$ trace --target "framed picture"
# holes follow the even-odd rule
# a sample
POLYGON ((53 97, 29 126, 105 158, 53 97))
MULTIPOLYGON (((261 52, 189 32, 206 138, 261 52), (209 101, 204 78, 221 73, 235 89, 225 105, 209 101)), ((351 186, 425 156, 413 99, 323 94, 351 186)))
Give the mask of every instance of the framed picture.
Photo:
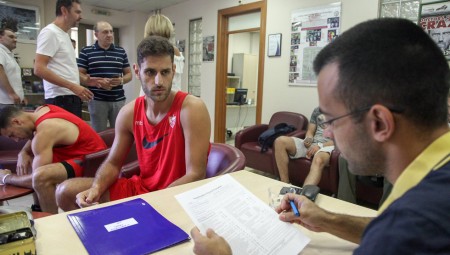
POLYGON ((22 5, 14 3, 5 2, 0 9, 0 21, 2 27, 8 27, 12 29, 17 31, 16 34, 19 42, 26 43, 35 43, 39 32, 40 26, 40 21, 39 8, 35 6, 22 5))
POLYGON ((442 51, 447 60, 450 60, 450 1, 436 1, 434 2, 421 4, 419 8, 419 18, 418 22, 421 27, 428 33, 433 40, 442 51))
POLYGON ((280 33, 276 33, 278 34, 269 34, 268 37, 268 56, 271 57, 277 56, 281 56, 281 46, 282 34, 280 33))
POLYGON ((214 42, 215 44, 214 36, 207 36, 203 37, 203 54, 202 56, 203 62, 213 62, 214 60, 214 42))

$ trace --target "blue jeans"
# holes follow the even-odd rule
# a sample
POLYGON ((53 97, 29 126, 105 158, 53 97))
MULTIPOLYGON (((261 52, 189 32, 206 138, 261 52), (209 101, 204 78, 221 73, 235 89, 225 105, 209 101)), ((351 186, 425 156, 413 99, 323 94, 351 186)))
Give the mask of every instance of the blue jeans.
POLYGON ((120 110, 125 104, 125 100, 114 102, 105 101, 91 100, 88 104, 88 110, 89 108, 91 126, 93 127, 96 132, 102 131, 108 128, 108 120, 109 122, 109 127, 114 128, 117 116, 120 110))

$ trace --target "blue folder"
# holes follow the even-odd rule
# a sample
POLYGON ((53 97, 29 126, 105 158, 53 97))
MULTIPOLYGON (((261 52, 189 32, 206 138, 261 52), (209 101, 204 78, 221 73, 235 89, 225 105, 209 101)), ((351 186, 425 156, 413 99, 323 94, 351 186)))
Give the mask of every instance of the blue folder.
POLYGON ((189 235, 177 226, 170 222, 145 201, 139 198, 110 206, 67 215, 68 218, 89 254, 112 254, 116 255, 127 254, 149 254, 189 240, 189 235))

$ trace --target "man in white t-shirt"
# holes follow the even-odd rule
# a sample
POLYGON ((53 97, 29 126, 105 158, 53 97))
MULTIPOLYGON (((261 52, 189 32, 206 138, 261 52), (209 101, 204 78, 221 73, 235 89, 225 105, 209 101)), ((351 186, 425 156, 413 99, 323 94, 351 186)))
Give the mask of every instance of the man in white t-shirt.
POLYGON ((36 74, 44 80, 45 100, 46 104, 53 104, 65 109, 81 118, 81 113, 82 101, 87 101, 93 98, 92 92, 88 89, 80 85, 79 76, 75 53, 69 36, 67 33, 72 27, 76 27, 81 19, 81 8, 79 0, 57 0, 56 7, 56 18, 53 22, 42 29, 38 37, 35 63, 34 70, 36 74))
POLYGON ((21 71, 20 67, 15 59, 12 51, 16 48, 17 37, 14 31, 8 28, 0 28, 0 108, 6 105, 13 105, 26 104, 27 102, 24 96, 23 88, 22 86, 21 71))

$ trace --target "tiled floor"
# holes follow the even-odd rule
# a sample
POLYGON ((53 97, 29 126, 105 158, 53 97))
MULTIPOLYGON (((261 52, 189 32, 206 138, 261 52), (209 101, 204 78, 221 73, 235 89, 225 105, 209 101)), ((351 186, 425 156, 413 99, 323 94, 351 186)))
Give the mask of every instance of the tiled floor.
POLYGON ((26 208, 30 208, 31 211, 31 206, 33 203, 33 195, 31 194, 24 196, 14 199, 8 200, 3 202, 3 205, 8 206, 22 206, 26 208))

